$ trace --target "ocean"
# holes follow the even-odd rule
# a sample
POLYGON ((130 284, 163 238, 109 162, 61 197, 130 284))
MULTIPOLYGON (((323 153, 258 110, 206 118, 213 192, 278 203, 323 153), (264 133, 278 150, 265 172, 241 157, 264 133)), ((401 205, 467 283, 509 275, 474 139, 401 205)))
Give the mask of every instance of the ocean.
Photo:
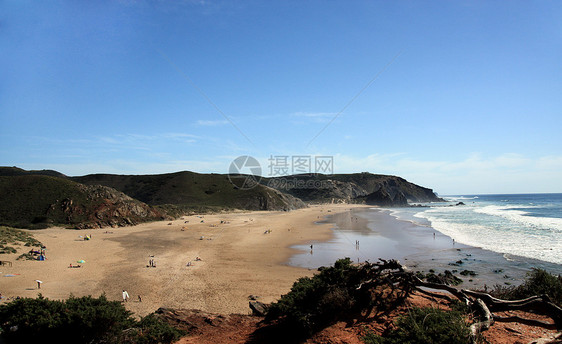
POLYGON ((442 196, 450 202, 444 203, 431 203, 428 208, 406 208, 393 210, 391 214, 398 218, 430 226, 460 243, 489 250, 503 254, 508 260, 512 256, 518 256, 540 260, 556 264, 562 264, 562 194, 501 194, 497 195, 476 195, 442 196), (464 205, 456 206, 461 201, 464 205))
POLYGON ((562 274, 562 194, 511 194, 507 195, 466 195, 442 196, 447 202, 422 204, 418 207, 394 208, 357 208, 338 214, 328 215, 323 222, 333 223, 333 237, 327 241, 295 246, 301 252, 292 256, 287 264, 312 269, 333 264, 337 259, 348 257, 357 262, 384 259, 397 259, 410 268, 422 271, 433 269, 437 271, 449 270, 460 271, 467 269, 479 272, 477 277, 467 280, 465 285, 470 286, 518 283, 533 268, 542 268, 554 274, 562 274))

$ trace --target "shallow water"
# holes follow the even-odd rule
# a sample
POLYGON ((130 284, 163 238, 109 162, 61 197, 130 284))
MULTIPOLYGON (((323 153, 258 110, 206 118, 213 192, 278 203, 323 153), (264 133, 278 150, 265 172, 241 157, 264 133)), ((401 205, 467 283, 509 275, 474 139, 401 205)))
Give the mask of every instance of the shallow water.
POLYGON ((446 270, 456 271, 456 275, 464 281, 463 287, 480 287, 498 284, 518 284, 533 267, 539 267, 556 274, 562 274, 562 265, 514 255, 506 255, 491 251, 454 242, 452 238, 432 228, 428 222, 408 220, 406 216, 398 219, 390 214, 395 210, 368 209, 362 208, 349 211, 327 217, 324 221, 334 224, 334 235, 331 240, 324 242, 314 242, 294 247, 302 251, 289 259, 290 265, 315 269, 321 266, 331 265, 338 259, 348 257, 357 262, 368 261, 373 262, 380 258, 387 259, 396 259, 411 269, 427 272, 432 268, 437 273, 446 270), (473 277, 466 277, 458 274, 465 269, 478 273, 473 277))

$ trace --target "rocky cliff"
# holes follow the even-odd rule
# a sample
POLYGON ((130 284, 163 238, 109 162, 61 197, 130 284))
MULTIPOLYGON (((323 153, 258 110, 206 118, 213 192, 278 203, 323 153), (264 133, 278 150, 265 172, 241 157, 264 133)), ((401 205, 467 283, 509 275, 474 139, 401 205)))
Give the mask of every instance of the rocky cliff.
POLYGON ((388 206, 404 206, 411 202, 438 202, 443 200, 436 195, 433 190, 416 185, 396 176, 380 175, 368 173, 358 173, 356 174, 341 174, 328 176, 319 174, 307 174, 265 179, 263 183, 308 202, 364 203, 373 205, 388 206))

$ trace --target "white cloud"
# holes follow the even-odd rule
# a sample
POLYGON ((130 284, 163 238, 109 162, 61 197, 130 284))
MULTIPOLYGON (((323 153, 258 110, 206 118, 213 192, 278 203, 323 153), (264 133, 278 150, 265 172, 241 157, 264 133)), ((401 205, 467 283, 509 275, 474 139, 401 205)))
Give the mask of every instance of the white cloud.
POLYGON ((334 168, 336 173, 348 173, 364 171, 375 173, 397 175, 422 186, 429 187, 442 194, 502 193, 562 192, 562 156, 530 157, 515 153, 508 153, 495 156, 488 156, 478 153, 474 153, 455 161, 433 160, 424 160, 412 158, 404 154, 376 154, 359 158, 346 155, 335 155, 334 160, 334 168))
POLYGON ((225 125, 229 123, 227 120, 199 120, 195 123, 200 126, 216 126, 225 125))
POLYGON ((327 123, 332 121, 339 115, 336 113, 312 112, 299 112, 291 114, 291 117, 303 119, 317 123, 327 123))

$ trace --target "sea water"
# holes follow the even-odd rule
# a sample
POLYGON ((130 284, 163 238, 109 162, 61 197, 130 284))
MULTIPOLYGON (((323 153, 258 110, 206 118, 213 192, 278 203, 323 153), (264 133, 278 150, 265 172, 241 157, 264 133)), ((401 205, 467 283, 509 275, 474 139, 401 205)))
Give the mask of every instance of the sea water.
POLYGON ((400 208, 391 210, 391 214, 401 220, 411 221, 420 225, 430 226, 460 243, 500 253, 507 259, 517 256, 535 259, 556 264, 562 264, 562 194, 508 194, 504 195, 468 195, 446 196, 442 197, 449 202, 425 204, 419 208, 400 208))
POLYGON ((476 271, 479 275, 464 282, 467 287, 520 282, 532 268, 541 268, 555 274, 562 274, 562 194, 527 194, 523 195, 478 195, 444 196, 446 202, 422 204, 418 207, 392 208, 361 208, 327 217, 326 221, 333 224, 333 237, 329 240, 294 246, 300 252, 289 259, 289 265, 311 268, 332 265, 336 259, 348 257, 355 261, 375 261, 379 258, 396 259, 414 270, 425 271, 432 269, 441 272, 446 269, 460 271, 464 269, 476 271), (454 266, 460 260, 464 261, 461 266, 454 266))

